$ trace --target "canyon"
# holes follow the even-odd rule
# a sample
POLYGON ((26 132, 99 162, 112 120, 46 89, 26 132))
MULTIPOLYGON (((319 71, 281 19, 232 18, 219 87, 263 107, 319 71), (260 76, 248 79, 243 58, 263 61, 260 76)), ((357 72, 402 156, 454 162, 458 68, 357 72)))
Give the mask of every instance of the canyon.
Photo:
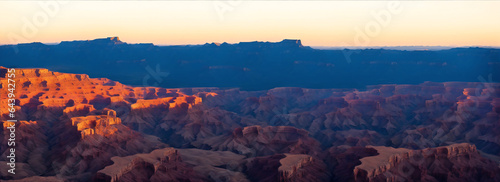
MULTIPOLYGON (((374 181, 399 181, 403 180, 432 181, 499 181, 500 129, 500 83, 488 82, 425 82, 418 84, 393 84, 371 85, 363 89, 351 88, 314 89, 293 87, 278 87, 264 90, 250 91, 233 88, 218 88, 210 87, 188 88, 135 87, 105 78, 92 78, 88 75, 56 72, 42 68, 16 68, 16 128, 16 175, 7 174, 6 156, 0 160, 0 179, 16 181, 374 181)), ((8 155, 8 116, 6 67, 0 67, 0 117, 4 126, 0 131, 2 156, 8 155)))

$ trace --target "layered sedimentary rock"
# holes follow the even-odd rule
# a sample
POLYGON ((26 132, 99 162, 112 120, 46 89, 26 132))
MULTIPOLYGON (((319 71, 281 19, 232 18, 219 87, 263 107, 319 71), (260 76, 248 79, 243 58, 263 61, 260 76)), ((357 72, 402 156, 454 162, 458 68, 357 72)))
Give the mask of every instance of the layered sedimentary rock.
POLYGON ((83 139, 87 136, 96 134, 105 137, 112 135, 117 132, 117 128, 115 128, 111 125, 117 125, 121 124, 121 119, 116 117, 116 112, 112 110, 108 110, 107 115, 100 115, 80 117, 75 117, 71 118, 72 125, 77 127, 77 130, 81 132, 81 138, 83 139))
POLYGON ((280 181, 319 181, 328 181, 330 178, 329 172, 327 172, 327 168, 325 164, 320 160, 315 158, 308 155, 300 154, 285 154, 285 157, 280 160, 281 165, 278 169, 280 175, 280 181))
MULTIPOLYGON (((182 107, 183 101, 189 106, 199 103, 201 98, 194 96, 189 96, 178 93, 178 89, 171 90, 156 88, 136 88, 122 85, 107 79, 92 79, 82 74, 66 74, 48 71, 47 69, 16 69, 16 76, 14 80, 16 84, 15 97, 16 117, 12 119, 22 120, 28 119, 32 121, 19 121, 16 125, 16 155, 18 166, 24 166, 25 175, 14 175, 4 174, 0 179, 17 179, 44 174, 49 175, 57 175, 66 179, 86 181, 98 170, 111 163, 110 158, 114 156, 123 156, 150 151, 168 146, 161 142, 159 138, 139 133, 123 125, 120 116, 129 113, 131 107, 137 100, 154 99, 169 97, 167 104, 173 108, 182 107), (111 109, 124 109, 126 113, 122 110, 118 113, 111 109)), ((8 114, 7 95, 8 89, 1 89, 1 116, 3 124, 7 124, 4 120, 11 119, 8 114)), ((0 147, 2 154, 8 152, 6 143, 0 147)), ((3 138, 9 137, 7 130, 2 130, 1 134, 3 138)), ((3 86, 8 84, 8 80, 2 77, 0 81, 3 86)), ((2 73, 7 70, 2 67, 2 73)))
MULTIPOLYGON (((123 101, 130 105, 135 103, 139 98, 144 100, 162 98, 168 99, 169 107, 182 107, 182 103, 190 107, 201 102, 201 98, 196 96, 190 96, 179 92, 179 89, 166 89, 150 87, 132 87, 123 85, 117 82, 102 78, 89 78, 88 75, 80 74, 67 74, 50 71, 46 69, 16 69, 16 79, 15 77, 17 101, 15 105, 20 106, 30 114, 29 117, 38 118, 31 115, 39 109, 38 107, 47 107, 59 112, 54 114, 60 115, 64 108, 82 104, 88 104, 92 105, 97 109, 102 109, 106 107, 112 107, 123 101)), ((2 78, 0 84, 8 86, 8 79, 2 78)), ((7 106, 7 100, 2 99, 2 108, 7 106)), ((7 96, 7 89, 2 89, 3 96, 7 96)), ((3 115, 8 110, 2 109, 3 115)), ((136 106, 140 105, 141 101, 136 106)))
POLYGON ((250 158, 247 161, 245 165, 245 172, 252 181, 262 181, 266 182, 277 181, 312 181, 316 182, 323 181, 329 181, 331 178, 329 170, 325 164, 320 159, 304 154, 291 154, 287 153, 285 154, 278 154, 266 156, 250 158))
MULTIPOLYGON (((47 180, 88 181, 94 179, 114 179, 113 175, 95 175, 101 170, 114 164, 112 158, 124 158, 141 153, 150 155, 156 149, 175 150, 180 158, 169 162, 163 161, 162 169, 177 168, 193 176, 193 180, 250 181, 304 181, 308 179, 318 181, 381 180, 387 178, 391 180, 410 179, 395 169, 405 165, 406 156, 426 157, 426 161, 437 161, 424 165, 411 163, 416 172, 411 176, 423 180, 459 180, 456 175, 457 171, 471 181, 485 180, 482 176, 497 179, 495 164, 477 155, 477 149, 495 159, 500 155, 500 98, 500 84, 485 82, 456 82, 436 83, 428 82, 416 85, 375 85, 362 90, 356 89, 310 89, 285 87, 258 91, 243 91, 239 89, 199 88, 170 89, 154 87, 133 87, 103 78, 90 78, 86 75, 60 73, 41 69, 16 69, 15 105, 17 122, 16 152, 20 175, 14 176, 1 172, 0 180, 15 179, 29 181, 33 179, 47 180), (376 156, 380 157, 388 154, 394 157, 374 162, 373 168, 354 167, 376 156), (406 148, 402 154, 383 153, 380 146, 406 148), (444 155, 445 151, 465 151, 459 154, 444 155), (475 161, 464 165, 465 160, 475 161), (456 147, 455 143, 467 143, 456 147)), ((121 165, 114 165, 118 169, 130 170, 127 174, 120 174, 122 180, 154 180, 153 176, 177 178, 178 174, 165 172, 154 168, 155 163, 140 157, 126 161, 133 170, 121 165)), ((9 114, 8 109, 6 68, 0 68, 0 118, 4 126, 0 131, 1 141, 0 153, 7 155, 7 141, 9 132, 5 128, 9 114)))
POLYGON ((330 89, 326 91, 320 90, 285 88, 254 92, 236 91, 213 91, 220 95, 206 99, 206 103, 213 107, 218 107, 230 110, 237 113, 244 117, 255 118, 270 125, 287 125, 308 130, 314 138, 318 140, 327 147, 338 145, 387 145, 397 147, 406 147, 415 149, 445 145, 452 141, 464 141, 476 144, 480 149, 486 152, 498 154, 500 150, 500 143, 495 140, 498 127, 497 122, 500 118, 497 101, 500 90, 500 84, 486 82, 468 83, 458 82, 436 83, 427 82, 419 85, 380 85, 368 87, 366 91, 330 89), (232 105, 227 103, 219 104, 226 98, 241 103, 232 105), (314 93, 317 97, 308 96, 308 93, 314 93))
POLYGON ((422 181, 496 181, 500 180, 498 164, 494 162, 482 157, 473 145, 467 144, 454 144, 449 146, 419 150, 397 149, 386 147, 374 147, 379 154, 375 156, 366 157, 361 159, 361 164, 355 168, 354 173, 356 181, 407 181, 411 180, 422 181))
POLYGON ((114 182, 123 181, 198 181, 203 181, 202 177, 197 175, 191 167, 184 163, 183 163, 178 151, 172 148, 166 148, 164 149, 156 150, 148 154, 140 154, 124 157, 112 157, 113 165, 108 166, 98 172, 94 179, 97 181, 110 181, 114 182))
POLYGON ((123 157, 112 157, 114 163, 101 170, 94 176, 93 180, 98 181, 222 181, 248 181, 243 173, 236 171, 244 156, 239 155, 229 152, 223 152, 207 151, 195 149, 183 149, 165 148, 152 151, 151 153, 139 154, 123 157), (222 168, 219 166, 226 166, 226 168, 222 168))
MULTIPOLYGON (((115 116, 116 112, 109 110, 106 115, 93 115, 82 117, 77 117, 71 118, 71 124, 80 135, 80 140, 74 146, 70 144, 59 151, 55 151, 52 165, 60 169, 59 174, 65 176, 70 179, 74 178, 80 180, 89 180, 93 173, 111 163, 110 158, 114 156, 124 156, 139 153, 149 152, 155 149, 166 147, 167 145, 160 142, 160 139, 154 136, 146 135, 132 130, 121 124, 121 120, 115 116), (68 159, 64 160, 55 156, 59 152, 66 155, 68 159)), ((64 135, 67 133, 62 133, 59 135, 64 135)))

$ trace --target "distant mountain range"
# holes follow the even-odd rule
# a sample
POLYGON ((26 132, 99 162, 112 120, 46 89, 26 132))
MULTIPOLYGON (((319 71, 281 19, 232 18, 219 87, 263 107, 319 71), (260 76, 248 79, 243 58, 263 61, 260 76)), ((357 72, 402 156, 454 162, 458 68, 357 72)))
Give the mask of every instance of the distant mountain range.
POLYGON ((318 49, 331 50, 352 49, 377 49, 398 50, 405 50, 409 51, 422 50, 443 50, 455 48, 496 48, 496 49, 500 48, 500 47, 484 46, 467 46, 463 47, 445 46, 313 46, 313 48, 318 49))
POLYGON ((170 88, 189 87, 237 87, 247 90, 262 90, 277 87, 330 88, 364 88, 368 85, 381 84, 414 84, 430 81, 440 82, 451 81, 478 82, 482 80, 500 82, 500 48, 448 48, 441 50, 392 50, 385 48, 363 49, 337 49, 331 50, 319 49, 303 46, 300 40, 286 39, 280 42, 242 42, 237 44, 217 43, 209 43, 202 45, 168 46, 159 46, 152 44, 130 44, 120 41, 118 37, 107 38, 81 41, 66 41, 53 45, 34 43, 0 46, 0 65, 7 67, 29 68, 38 67, 48 68, 55 71, 74 73, 85 73, 93 77, 104 77, 134 86, 157 86, 170 88))

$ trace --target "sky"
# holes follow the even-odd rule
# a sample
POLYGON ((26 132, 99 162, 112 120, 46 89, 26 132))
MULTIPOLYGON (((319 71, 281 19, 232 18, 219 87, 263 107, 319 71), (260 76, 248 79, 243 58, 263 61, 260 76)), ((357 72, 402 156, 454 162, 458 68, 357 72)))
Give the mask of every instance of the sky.
POLYGON ((165 45, 203 44, 209 42, 224 42, 233 43, 249 41, 268 41, 275 42, 284 39, 301 39, 305 46, 500 46, 500 1, 405 1, 397 2, 375 1, 311 1, 221 1, 212 1, 92 1, 0 1, 0 44, 11 44, 31 42, 56 43, 61 41, 78 40, 88 40, 113 36, 118 36, 123 41, 129 43, 150 43, 165 45))

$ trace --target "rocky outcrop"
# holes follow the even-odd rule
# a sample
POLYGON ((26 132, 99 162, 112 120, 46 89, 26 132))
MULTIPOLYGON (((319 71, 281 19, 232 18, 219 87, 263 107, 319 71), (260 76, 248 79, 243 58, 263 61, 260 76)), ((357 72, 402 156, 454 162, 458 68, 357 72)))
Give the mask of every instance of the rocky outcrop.
POLYGON ((240 162, 242 162, 243 156, 228 152, 223 152, 207 151, 196 149, 183 149, 166 148, 162 149, 158 149, 146 154, 139 154, 123 157, 112 157, 114 163, 101 170, 94 176, 93 181, 174 181, 205 181, 209 180, 216 181, 248 181, 243 173, 232 170, 237 170, 240 162), (225 165, 225 168, 220 167, 225 165))
POLYGON ((367 157, 361 159, 361 164, 354 169, 354 174, 357 181, 405 181, 409 180, 426 181, 496 181, 500 180, 498 164, 481 156, 474 145, 466 144, 455 144, 449 146, 419 150, 397 149, 386 147, 374 147, 379 154, 375 156, 367 157))
POLYGON ((117 125, 121 124, 121 119, 116 117, 116 112, 110 109, 106 115, 91 116, 79 117, 75 117, 71 118, 72 125, 77 127, 77 130, 81 132, 81 138, 85 138, 87 136, 96 134, 105 137, 112 135, 117 132, 117 128, 113 127, 113 125, 117 125))
POLYGON ((279 181, 329 181, 331 177, 327 167, 322 161, 309 155, 301 154, 278 154, 266 156, 250 158, 247 161, 245 165, 245 172, 252 181, 262 181, 264 182, 279 181))
POLYGON ((78 105, 67 107, 63 110, 65 116, 69 118, 71 118, 81 116, 85 116, 89 114, 91 112, 96 110, 93 105, 87 104, 78 104, 78 105))
POLYGON ((193 169, 185 163, 183 163, 178 151, 172 148, 158 149, 148 154, 140 154, 124 157, 113 157, 112 159, 114 164, 106 167, 98 172, 92 181, 108 181, 112 182, 129 181, 203 181, 203 178, 195 173, 193 169))
POLYGON ((327 167, 322 161, 312 157, 308 155, 300 154, 285 154, 285 157, 280 160, 281 165, 278 169, 280 178, 279 181, 302 181, 306 182, 307 181, 311 182, 316 181, 318 182, 323 181, 329 181, 330 177, 327 167))
POLYGON ((374 148, 356 146, 352 147, 343 145, 344 146, 337 146, 329 148, 326 152, 326 156, 324 158, 325 163, 328 164, 332 174, 332 181, 354 181, 354 175, 353 171, 357 165, 361 164, 360 159, 365 158, 363 157, 378 155, 377 150, 373 149, 374 148))
MULTIPOLYGON (((55 167, 60 168, 61 175, 66 176, 70 178, 74 177, 84 179, 91 177, 89 176, 78 176, 88 172, 95 172, 110 163, 110 158, 114 156, 124 156, 139 153, 149 152, 155 149, 167 146, 160 142, 159 138, 143 134, 130 129, 121 123, 121 119, 116 116, 116 112, 112 110, 106 110, 99 112, 93 111, 99 115, 91 115, 79 117, 74 117, 69 120, 71 126, 75 128, 74 132, 79 132, 80 136, 80 141, 73 147, 68 147, 59 152, 67 154, 70 160, 53 159, 55 167)), ((61 133, 61 135, 70 135, 65 133, 61 133)))

